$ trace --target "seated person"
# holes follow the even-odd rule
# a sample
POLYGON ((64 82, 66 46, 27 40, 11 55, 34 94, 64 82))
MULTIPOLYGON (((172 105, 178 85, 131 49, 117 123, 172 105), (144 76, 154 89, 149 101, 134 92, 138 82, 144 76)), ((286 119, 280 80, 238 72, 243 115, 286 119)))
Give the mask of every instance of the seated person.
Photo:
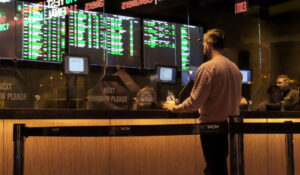
POLYGON ((280 75, 277 77, 276 84, 281 90, 281 97, 282 97, 285 110, 296 110, 299 104, 299 92, 290 88, 290 80, 288 76, 286 75, 280 75))
POLYGON ((135 99, 135 102, 133 106, 133 109, 139 109, 152 108, 156 108, 157 106, 157 95, 155 89, 150 87, 145 87, 140 90, 139 90, 135 99))
POLYGON ((268 89, 268 100, 261 102, 256 110, 262 111, 269 110, 279 110, 281 109, 281 105, 284 105, 284 110, 296 110, 299 103, 299 93, 295 90, 291 89, 289 85, 289 77, 285 75, 282 75, 278 76, 276 81, 276 85, 270 86, 268 89))
POLYGON ((267 91, 268 95, 268 99, 264 101, 259 104, 256 110, 260 111, 273 110, 280 110, 281 108, 281 103, 282 99, 281 95, 281 91, 279 87, 275 85, 273 85, 269 87, 267 91))

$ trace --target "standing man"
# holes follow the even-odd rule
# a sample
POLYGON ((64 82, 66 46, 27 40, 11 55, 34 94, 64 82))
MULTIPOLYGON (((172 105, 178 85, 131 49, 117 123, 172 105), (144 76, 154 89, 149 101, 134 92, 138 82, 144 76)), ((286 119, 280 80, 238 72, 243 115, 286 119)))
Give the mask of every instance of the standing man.
MULTIPOLYGON (((190 112, 198 110, 200 114, 200 123, 216 123, 227 126, 227 118, 231 115, 239 115, 239 106, 241 98, 241 84, 242 76, 238 67, 231 61, 223 55, 221 51, 224 47, 224 31, 217 29, 213 29, 205 32, 203 43, 204 56, 208 61, 200 66, 197 71, 193 88, 189 97, 182 103, 176 106, 166 106, 164 107, 173 112, 190 112)), ((204 157, 206 161, 206 167, 204 171, 204 175, 227 175, 228 173, 227 167, 228 145, 228 131, 218 134, 203 134, 200 136, 204 157)))
POLYGON ((286 75, 280 75, 277 77, 276 84, 281 90, 281 95, 283 102, 285 110, 296 110, 299 103, 299 95, 298 91, 294 90, 290 88, 290 80, 288 76, 286 75))

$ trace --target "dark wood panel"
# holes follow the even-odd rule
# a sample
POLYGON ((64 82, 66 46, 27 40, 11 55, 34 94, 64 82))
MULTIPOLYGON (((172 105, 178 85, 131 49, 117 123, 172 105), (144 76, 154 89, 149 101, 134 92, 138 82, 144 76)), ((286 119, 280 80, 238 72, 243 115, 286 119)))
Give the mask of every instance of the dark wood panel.
MULTIPOLYGON (((108 137, 100 138, 84 138, 50 137, 29 137, 25 142, 25 159, 24 174, 27 175, 37 174, 50 175, 63 175, 70 174, 74 175, 93 174, 110 174, 110 140, 108 137)), ((109 125, 109 120, 5 120, 4 130, 5 128, 4 141, 4 174, 12 174, 13 170, 13 148, 12 131, 14 123, 26 123, 26 125, 30 127, 45 126, 87 126, 91 125, 95 126, 100 125, 109 125)))
MULTIPOLYGON (((204 163, 198 161, 200 146, 196 144, 198 136, 191 135, 189 136, 161 136, 139 137, 113 137, 112 140, 112 175, 117 175, 121 174, 130 175, 164 175, 168 174, 177 175, 188 175, 201 174, 199 166, 197 163, 204 163)), ((112 120, 112 125, 141 125, 164 124, 182 124, 195 123, 195 119, 174 119, 172 120, 165 119, 161 120, 112 120)))

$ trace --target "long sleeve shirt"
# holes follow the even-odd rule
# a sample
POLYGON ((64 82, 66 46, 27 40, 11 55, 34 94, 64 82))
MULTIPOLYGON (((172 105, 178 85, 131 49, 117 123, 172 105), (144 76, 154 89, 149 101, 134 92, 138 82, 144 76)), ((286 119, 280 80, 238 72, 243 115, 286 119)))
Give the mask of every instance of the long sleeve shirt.
POLYGON ((190 112, 194 111, 199 110, 201 122, 217 122, 226 121, 228 116, 233 115, 239 115, 239 105, 241 97, 242 76, 237 66, 231 61, 225 57, 217 57, 199 66, 197 71, 193 88, 190 95, 183 103, 179 105, 175 108, 175 112, 190 112))

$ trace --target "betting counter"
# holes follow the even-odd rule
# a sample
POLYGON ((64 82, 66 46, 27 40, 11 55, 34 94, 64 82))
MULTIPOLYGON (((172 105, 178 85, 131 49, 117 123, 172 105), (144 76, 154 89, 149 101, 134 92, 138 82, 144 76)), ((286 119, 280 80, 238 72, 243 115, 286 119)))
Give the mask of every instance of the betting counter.
MULTIPOLYGON (((29 137, 25 139, 24 174, 122 174, 126 174, 130 175, 139 174, 201 174, 205 167, 205 163, 202 153, 199 135, 184 135, 173 135, 134 136, 100 137, 29 137)), ((158 109, 101 111, 97 110, 60 110, 42 109, 38 110, 30 109, 1 109, 0 114, 1 118, 0 131, 2 138, 0 141, 0 146, 3 151, 0 160, 0 172, 4 174, 12 174, 13 170, 13 125, 17 123, 25 124, 29 127, 74 126, 94 126, 149 125, 194 124, 199 123, 197 113, 190 113, 178 114, 158 109)), ((244 136, 244 168, 246 174, 285 174, 286 170, 286 160, 284 138, 284 134, 248 134, 244 136)), ((251 122, 260 122, 264 123, 290 121, 299 122, 299 112, 242 112, 241 114, 244 118, 244 123, 251 122), (275 118, 265 118, 269 116, 274 116, 275 118)), ((295 172, 299 172, 299 152, 300 140, 299 135, 294 134, 294 150, 295 172)))
MULTIPOLYGON (((199 140, 199 136, 195 135, 173 135, 171 136, 149 136, 127 137, 87 137, 83 138, 77 137, 29 137, 25 139, 24 174, 126 174, 130 175, 149 174, 199 174, 204 167, 204 160, 201 153, 199 140)), ((120 110, 108 111, 86 110, 57 110, 43 109, 39 110, 29 109, 1 109, 0 114, 1 118, 0 131, 2 139, 0 139, 0 145, 2 152, 0 160, 0 172, 4 174, 13 174, 13 124, 18 123, 22 123, 29 127, 64 126, 103 126, 126 125, 157 125, 180 124, 193 124, 197 123, 197 114, 173 114, 167 111, 157 109, 155 110, 120 110)))

